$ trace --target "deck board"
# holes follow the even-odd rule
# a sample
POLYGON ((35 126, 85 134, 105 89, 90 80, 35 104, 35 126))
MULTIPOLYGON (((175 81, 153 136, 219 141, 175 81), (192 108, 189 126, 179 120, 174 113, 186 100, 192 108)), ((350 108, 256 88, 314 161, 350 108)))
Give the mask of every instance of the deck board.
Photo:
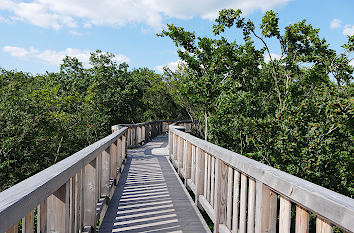
POLYGON ((147 144, 135 149, 129 150, 126 164, 118 184, 100 228, 100 232, 187 232, 185 233, 211 232, 201 215, 194 205, 192 200, 188 194, 168 160, 167 135, 160 135, 147 144))

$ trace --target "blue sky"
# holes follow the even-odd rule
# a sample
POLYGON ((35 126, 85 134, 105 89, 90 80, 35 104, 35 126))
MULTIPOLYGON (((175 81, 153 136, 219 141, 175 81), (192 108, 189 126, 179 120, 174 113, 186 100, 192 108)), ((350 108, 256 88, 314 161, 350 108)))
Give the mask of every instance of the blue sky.
MULTIPOLYGON (((265 11, 271 9, 279 13, 281 28, 305 19, 316 28, 320 28, 320 35, 326 39, 333 49, 343 51, 340 47, 346 40, 346 35, 354 35, 354 0, 235 0, 231 1, 209 0, 182 0, 176 1, 164 0, 24 0, 0 0, 0 28, 1 32, 0 47, 0 67, 7 69, 14 69, 35 74, 47 71, 58 71, 61 60, 65 55, 76 56, 88 67, 89 52, 98 49, 116 54, 116 62, 127 62, 131 68, 147 67, 160 72, 165 64, 172 68, 176 67, 178 59, 175 46, 170 39, 157 37, 156 33, 161 31, 168 22, 195 32, 197 36, 212 36, 212 29, 213 21, 221 8, 242 8, 245 17, 251 18, 258 26, 265 11)), ((224 34, 231 40, 238 39, 240 32, 233 29, 224 34)), ((280 53, 276 41, 269 41, 272 52, 276 55, 280 53)))

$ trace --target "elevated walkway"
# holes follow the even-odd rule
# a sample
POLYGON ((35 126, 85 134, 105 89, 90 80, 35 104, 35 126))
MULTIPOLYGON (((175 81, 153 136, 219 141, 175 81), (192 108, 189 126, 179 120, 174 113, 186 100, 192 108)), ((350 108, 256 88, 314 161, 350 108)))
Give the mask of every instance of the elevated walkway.
POLYGON ((168 159, 168 135, 160 135, 148 143, 138 148, 129 150, 126 163, 118 184, 101 225, 99 232, 187 232, 194 233, 210 231, 204 220, 199 212, 196 208, 193 201, 182 184, 168 159))

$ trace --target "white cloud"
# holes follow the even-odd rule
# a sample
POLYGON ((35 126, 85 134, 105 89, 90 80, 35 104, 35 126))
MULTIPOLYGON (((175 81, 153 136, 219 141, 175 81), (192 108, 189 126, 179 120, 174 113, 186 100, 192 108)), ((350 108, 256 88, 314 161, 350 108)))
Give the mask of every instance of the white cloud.
MULTIPOLYGON (((281 55, 273 53, 271 53, 271 56, 273 60, 276 59, 276 60, 280 60, 281 56, 281 55)), ((265 54, 264 55, 264 60, 266 63, 270 61, 270 57, 267 53, 265 54)))
POLYGON ((79 32, 74 30, 70 30, 69 33, 75 36, 82 36, 83 34, 79 32))
POLYGON ((81 20, 80 24, 87 28, 94 25, 122 26, 128 24, 145 24, 156 30, 160 30, 163 24, 162 21, 163 17, 172 17, 180 19, 187 19, 195 17, 199 17, 211 20, 217 17, 219 9, 227 8, 242 9, 245 15, 255 10, 267 10, 285 4, 291 0, 226 0, 222 1, 214 0, 182 0, 178 1, 172 0, 78 0, 62 0, 58 1, 48 0, 35 0, 23 2, 19 2, 14 0, 0 0, 0 9, 9 11, 13 13, 17 20, 21 20, 45 28, 51 28, 57 30, 65 27, 74 28, 79 24, 78 21, 81 20))
POLYGON ((348 24, 346 25, 345 25, 342 33, 345 35, 350 35, 348 36, 354 35, 354 25, 350 25, 348 24))
POLYGON ((164 67, 166 67, 173 71, 176 71, 179 65, 181 65, 185 63, 181 60, 178 60, 174 62, 169 62, 168 64, 164 65, 157 66, 156 65, 155 70, 162 73, 164 72, 164 67))
POLYGON ((336 29, 340 27, 342 22, 341 20, 337 19, 333 19, 330 23, 330 28, 332 29, 336 29))
MULTIPOLYGON (((12 56, 17 57, 23 59, 35 59, 48 64, 57 65, 61 64, 64 57, 69 56, 78 58, 78 60, 82 62, 85 67, 89 66, 90 50, 83 50, 72 48, 68 48, 62 51, 48 50, 41 51, 36 49, 32 47, 28 49, 12 46, 4 46, 2 50, 12 56)), ((118 63, 126 62, 129 63, 131 59, 122 54, 115 54, 115 56, 112 60, 118 63)))

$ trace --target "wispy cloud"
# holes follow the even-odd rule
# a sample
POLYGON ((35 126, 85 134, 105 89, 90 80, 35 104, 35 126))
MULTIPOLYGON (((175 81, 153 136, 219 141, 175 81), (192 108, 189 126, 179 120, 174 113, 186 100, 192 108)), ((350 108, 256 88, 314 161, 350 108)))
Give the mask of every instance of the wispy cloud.
POLYGON ((93 25, 101 26, 105 25, 117 27, 129 24, 134 24, 138 23, 147 25, 156 30, 162 28, 162 20, 164 16, 182 19, 187 19, 195 17, 200 17, 204 19, 213 19, 217 17, 218 11, 224 8, 240 8, 247 14, 259 9, 264 11, 287 3, 291 0, 228 0, 224 1, 212 0, 182 0, 178 1, 172 0, 127 0, 103 1, 93 0, 89 1, 85 0, 59 0, 61 1, 45 0, 20 1, 12 0, 0 0, 0 10, 5 10, 12 13, 12 17, 16 20, 21 20, 40 27, 51 28, 57 30, 64 28, 74 28, 84 24, 85 29, 93 25))
POLYGON ((338 19, 333 19, 330 23, 330 28, 332 29, 336 29, 340 27, 341 27, 341 25, 342 21, 338 19))
MULTIPOLYGON (((5 46, 1 49, 7 53, 14 57, 17 57, 21 59, 34 59, 48 64, 57 65, 61 64, 64 57, 69 56, 78 58, 78 60, 82 62, 85 67, 89 66, 90 50, 83 50, 72 48, 68 48, 62 51, 48 50, 41 51, 32 47, 28 49, 19 47, 11 46, 5 46)), ((115 54, 114 61, 118 63, 124 62, 129 63, 130 59, 126 56, 122 54, 115 54)))
POLYGON ((348 25, 345 25, 342 33, 345 35, 350 35, 348 36, 354 35, 354 25, 346 24, 348 25))

